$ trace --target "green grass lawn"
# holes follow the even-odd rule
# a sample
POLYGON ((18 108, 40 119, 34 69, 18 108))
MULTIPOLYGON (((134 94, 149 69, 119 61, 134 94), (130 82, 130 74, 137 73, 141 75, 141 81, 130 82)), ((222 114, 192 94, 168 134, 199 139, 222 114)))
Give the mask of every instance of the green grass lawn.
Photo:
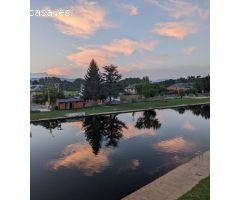
POLYGON ((185 98, 181 99, 161 100, 131 103, 115 105, 107 105, 97 106, 79 109, 71 110, 58 110, 47 112, 31 112, 30 117, 31 120, 35 120, 49 118, 62 117, 67 113, 85 112, 87 116, 87 114, 91 114, 107 112, 121 111, 125 111, 137 109, 142 109, 155 108, 159 107, 159 108, 163 107, 172 106, 176 106, 186 104, 190 105, 193 104, 202 103, 206 103, 210 102, 210 98, 189 99, 183 99, 185 98))
POLYGON ((179 200, 210 200, 210 177, 208 177, 202 180, 194 187, 188 192, 178 199, 179 200))

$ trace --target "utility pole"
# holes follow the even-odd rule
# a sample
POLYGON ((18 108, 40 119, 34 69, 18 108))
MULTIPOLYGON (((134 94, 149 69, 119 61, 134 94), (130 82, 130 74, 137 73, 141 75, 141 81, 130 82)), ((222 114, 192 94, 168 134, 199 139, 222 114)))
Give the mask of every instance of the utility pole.
POLYGON ((83 87, 84 87, 82 83, 80 85, 80 89, 79 96, 82 97, 83 95, 83 87))

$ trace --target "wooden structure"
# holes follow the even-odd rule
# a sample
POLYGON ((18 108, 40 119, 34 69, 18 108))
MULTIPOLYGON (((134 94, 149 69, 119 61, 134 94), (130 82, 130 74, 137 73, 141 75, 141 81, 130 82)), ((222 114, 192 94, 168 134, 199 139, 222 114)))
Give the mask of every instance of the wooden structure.
POLYGON ((67 99, 58 99, 56 102, 56 106, 58 110, 67 110, 76 109, 83 108, 84 106, 84 101, 82 99, 76 98, 71 98, 67 99))

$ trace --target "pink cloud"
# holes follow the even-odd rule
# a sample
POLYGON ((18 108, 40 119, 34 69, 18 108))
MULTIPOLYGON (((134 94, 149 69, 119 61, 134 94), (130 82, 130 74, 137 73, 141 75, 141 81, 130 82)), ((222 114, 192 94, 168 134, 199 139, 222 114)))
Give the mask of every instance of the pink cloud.
POLYGON ((188 121, 187 121, 182 124, 182 128, 189 131, 194 131, 197 129, 188 121))
POLYGON ((196 48, 195 46, 191 46, 189 47, 183 48, 183 52, 187 55, 191 55, 193 52, 194 50, 195 52, 196 48))
POLYGON ((110 163, 109 157, 112 153, 112 150, 108 149, 101 149, 101 150, 97 156, 92 153, 92 149, 91 146, 85 143, 77 143, 75 144, 71 144, 66 147, 62 152, 60 158, 53 160, 48 163, 51 168, 55 170, 57 170, 61 168, 73 168, 81 170, 84 174, 88 176, 92 176, 95 173, 99 173, 105 169, 110 163))
POLYGON ((160 7, 163 11, 167 12, 169 16, 174 18, 178 19, 182 17, 191 16, 197 16, 201 18, 202 19, 207 19, 209 16, 209 8, 202 8, 198 5, 194 3, 187 0, 168 0, 164 1, 154 0, 145 0, 149 3, 155 6, 156 6, 160 7))
POLYGON ((139 168, 140 164, 140 161, 137 159, 133 159, 129 161, 123 163, 122 166, 119 167, 119 171, 135 170, 138 168, 139 168))
MULTIPOLYGON (((89 36, 95 33, 98 29, 108 27, 110 26, 108 22, 106 20, 106 12, 103 7, 99 6, 96 2, 84 0, 80 0, 76 3, 77 4, 65 9, 66 10, 70 10, 70 16, 56 16, 54 15, 49 17, 52 19, 56 22, 56 25, 60 32, 67 35, 85 37, 89 36)), ((59 9, 51 9, 55 13, 59 9)))
POLYGON ((170 16, 171 16, 177 19, 184 16, 192 16, 197 15, 204 19, 209 16, 206 14, 209 13, 209 9, 206 10, 201 8, 196 4, 195 4, 192 2, 184 0, 168 0, 169 3, 167 11, 169 12, 170 16))
POLYGON ((108 62, 110 58, 110 56, 108 52, 105 52, 101 49, 94 47, 81 47, 83 48, 79 48, 79 51, 71 54, 68 56, 66 57, 70 60, 79 66, 83 67, 87 67, 92 59, 95 59, 98 65, 102 66, 108 64, 108 62))
POLYGON ((107 45, 103 45, 103 47, 101 47, 111 53, 115 54, 119 54, 130 55, 134 53, 136 51, 144 51, 142 50, 152 51, 158 42, 152 41, 148 43, 141 41, 137 41, 131 40, 124 38, 123 39, 115 40, 111 43, 107 45))
POLYGON ((158 23, 154 25, 153 32, 155 33, 162 36, 171 37, 181 40, 188 36, 189 35, 198 32, 199 28, 197 24, 193 22, 161 22, 163 23, 158 23))
POLYGON ((118 4, 118 8, 119 7, 127 11, 129 15, 135 16, 138 15, 138 8, 135 6, 131 4, 118 4))
POLYGON ((157 143, 153 145, 154 148, 158 150, 170 153, 181 152, 188 153, 186 152, 191 152, 196 149, 197 145, 193 142, 185 139, 181 137, 178 137, 167 140, 164 140, 157 143))
POLYGON ((154 41, 148 42, 130 40, 128 39, 124 38, 122 39, 114 40, 114 41, 108 44, 100 45, 96 45, 90 46, 80 47, 78 52, 73 53, 68 56, 67 58, 79 66, 87 67, 93 57, 100 66, 108 64, 110 64, 111 60, 112 59, 120 55, 129 56, 138 51, 138 52, 147 51, 152 51, 158 43, 154 41))
POLYGON ((142 136, 147 135, 151 135, 151 136, 156 134, 155 130, 151 129, 137 129, 133 124, 129 123, 127 125, 128 128, 126 129, 124 129, 123 134, 123 138, 126 139, 130 139, 130 138, 142 136))

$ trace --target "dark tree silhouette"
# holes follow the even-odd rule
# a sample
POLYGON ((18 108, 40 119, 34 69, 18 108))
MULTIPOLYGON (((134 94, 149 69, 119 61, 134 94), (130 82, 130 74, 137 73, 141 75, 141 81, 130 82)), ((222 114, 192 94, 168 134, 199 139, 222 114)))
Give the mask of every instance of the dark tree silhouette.
POLYGON ((189 106, 189 110, 191 110, 191 112, 195 115, 199 116, 199 115, 205 118, 205 119, 209 119, 210 117, 210 105, 203 105, 201 106, 189 106))
POLYGON ((33 123, 34 125, 38 125, 42 126, 47 129, 51 131, 49 132, 52 133, 52 130, 56 129, 61 130, 62 130, 61 123, 64 122, 65 122, 65 120, 59 121, 61 120, 52 120, 48 121, 45 121, 33 123))
POLYGON ((90 116, 86 117, 83 123, 83 129, 85 132, 86 140, 88 141, 92 148, 94 154, 97 155, 101 147, 102 142, 105 130, 105 126, 107 118, 104 116, 90 116))
POLYGON ((104 92, 107 98, 108 96, 109 100, 109 104, 111 104, 112 100, 112 98, 118 96, 119 93, 121 88, 119 82, 121 78, 121 76, 118 71, 117 68, 117 66, 112 65, 103 67, 104 69, 103 77, 104 81, 104 92))
POLYGON ((117 118, 117 115, 112 115, 108 116, 92 116, 86 117, 84 122, 83 123, 83 129, 85 132, 86 140, 88 141, 92 148, 94 154, 97 155, 101 149, 102 143, 104 140, 106 143, 106 147, 111 146, 116 147, 118 143, 118 141, 122 136, 122 134, 123 128, 127 128, 125 124, 117 118))
POLYGON ((195 105, 197 106, 192 105, 194 106, 181 107, 173 109, 176 110, 179 114, 183 114, 186 110, 190 110, 193 114, 197 116, 201 116, 205 118, 205 119, 209 119, 210 117, 210 105, 195 105))
POLYGON ((91 100, 96 101, 101 98, 101 86, 103 81, 101 75, 101 74, 98 67, 96 62, 93 59, 90 63, 89 67, 85 76, 85 80, 83 94, 83 98, 86 100, 91 100))
POLYGON ((175 110, 180 114, 184 114, 184 113, 186 109, 185 107, 181 107, 173 109, 175 110))
POLYGON ((136 123, 135 127, 139 129, 149 129, 154 128, 152 129, 157 129, 161 127, 161 124, 156 117, 156 112, 153 110, 147 110, 143 112, 143 116, 138 118, 136 123))
POLYGON ((118 143, 118 141, 122 136, 122 134, 123 128, 127 129, 127 127, 124 122, 123 122, 118 119, 116 114, 112 114, 114 115, 110 115, 108 119, 108 123, 106 125, 105 138, 106 142, 106 146, 111 146, 116 147, 118 143))

